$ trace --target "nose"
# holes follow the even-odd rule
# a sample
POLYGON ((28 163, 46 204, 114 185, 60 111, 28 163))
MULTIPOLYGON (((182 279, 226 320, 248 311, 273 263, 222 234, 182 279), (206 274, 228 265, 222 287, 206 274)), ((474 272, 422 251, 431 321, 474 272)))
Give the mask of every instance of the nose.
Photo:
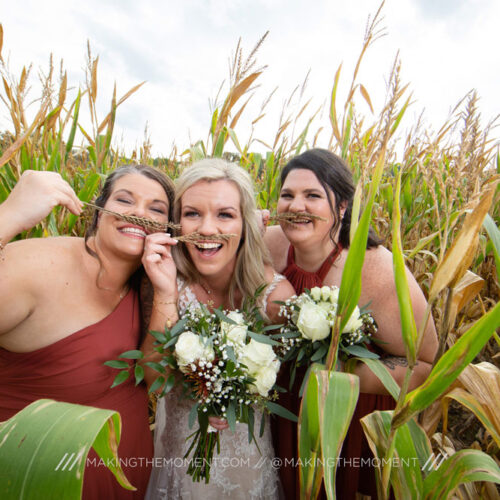
POLYGON ((215 222, 212 217, 208 216, 205 216, 201 218, 199 227, 198 228, 198 232, 203 235, 212 235, 217 233, 217 228, 215 222))
POLYGON ((132 215, 134 215, 138 217, 142 217, 143 218, 147 216, 147 212, 146 208, 143 204, 139 203, 136 203, 132 211, 132 215))
POLYGON ((292 212, 301 212, 305 211, 305 206, 304 199, 300 196, 295 196, 289 205, 289 210, 292 212))

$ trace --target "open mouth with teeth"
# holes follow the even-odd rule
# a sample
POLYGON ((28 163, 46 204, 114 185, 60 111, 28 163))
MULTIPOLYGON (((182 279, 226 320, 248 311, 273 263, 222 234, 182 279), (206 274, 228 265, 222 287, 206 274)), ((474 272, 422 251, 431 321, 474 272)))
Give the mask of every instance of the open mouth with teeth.
POLYGON ((141 227, 135 226, 126 226, 118 229, 120 233, 124 234, 143 239, 147 236, 148 233, 143 229, 141 227))
POLYGON ((223 243, 215 241, 198 241, 193 244, 199 252, 205 256, 210 256, 215 254, 223 247, 223 243))

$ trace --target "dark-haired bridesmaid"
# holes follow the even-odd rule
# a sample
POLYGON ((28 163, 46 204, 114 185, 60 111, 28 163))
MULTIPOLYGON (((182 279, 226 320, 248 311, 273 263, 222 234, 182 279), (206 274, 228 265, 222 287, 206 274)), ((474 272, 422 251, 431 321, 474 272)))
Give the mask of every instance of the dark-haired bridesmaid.
MULTIPOLYGON (((272 256, 275 269, 286 276, 298 294, 315 286, 332 285, 339 287, 348 251, 352 205, 355 188, 350 170, 343 160, 328 150, 312 149, 293 158, 284 168, 281 174, 281 190, 277 208, 278 213, 289 212, 294 213, 305 212, 322 217, 300 219, 267 228, 265 239, 272 256)), ((396 293, 391 252, 382 246, 374 233, 370 231, 365 259, 362 270, 362 287, 359 306, 369 304, 370 310, 379 327, 375 337, 381 341, 377 346, 382 359, 397 382, 401 385, 407 365, 401 330, 399 307, 396 293)), ((360 378, 360 398, 342 450, 343 460, 338 460, 337 485, 337 498, 344 500, 354 499, 358 493, 376 497, 375 470, 359 459, 372 456, 358 419, 374 411, 394 409, 394 402, 378 379, 365 365, 360 363, 355 372, 360 378)), ((274 424, 273 437, 276 451, 284 464, 293 464, 298 455, 296 423, 280 419, 274 424)), ((437 348, 437 338, 434 325, 430 319, 418 356, 418 362, 410 383, 410 390, 423 382, 428 374, 437 348)), ((411 272, 406 270, 417 328, 423 320, 426 300, 411 272)), ((299 498, 298 467, 283 465, 280 472, 287 499, 299 498)), ((280 402, 298 415, 300 402, 298 394, 304 372, 296 378, 292 392, 281 395, 280 402)), ((288 371, 281 372, 280 386, 289 386, 288 371)))

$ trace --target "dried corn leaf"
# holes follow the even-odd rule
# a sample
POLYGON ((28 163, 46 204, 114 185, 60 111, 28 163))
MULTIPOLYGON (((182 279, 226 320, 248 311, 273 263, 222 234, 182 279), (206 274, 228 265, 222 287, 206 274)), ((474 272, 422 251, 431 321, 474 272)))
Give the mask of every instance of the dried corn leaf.
POLYGON ((468 213, 465 219, 462 227, 452 245, 446 254, 443 261, 437 269, 434 275, 429 294, 429 302, 433 302, 439 293, 445 288, 449 286, 453 287, 463 275, 470 265, 475 255, 478 243, 478 234, 484 219, 491 205, 493 197, 498 181, 493 183, 483 192, 479 202, 472 212, 468 213))

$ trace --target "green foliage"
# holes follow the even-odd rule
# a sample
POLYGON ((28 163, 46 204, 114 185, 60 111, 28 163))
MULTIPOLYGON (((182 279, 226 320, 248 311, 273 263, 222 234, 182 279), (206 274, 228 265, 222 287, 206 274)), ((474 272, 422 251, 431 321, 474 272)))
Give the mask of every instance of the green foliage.
POLYGON ((87 455, 91 447, 108 467, 121 485, 128 490, 136 490, 123 473, 117 453, 121 432, 121 421, 118 412, 41 399, 31 404, 5 422, 0 424, 0 497, 6 500, 36 500, 42 498, 63 498, 68 500, 81 498, 82 486, 87 455))

